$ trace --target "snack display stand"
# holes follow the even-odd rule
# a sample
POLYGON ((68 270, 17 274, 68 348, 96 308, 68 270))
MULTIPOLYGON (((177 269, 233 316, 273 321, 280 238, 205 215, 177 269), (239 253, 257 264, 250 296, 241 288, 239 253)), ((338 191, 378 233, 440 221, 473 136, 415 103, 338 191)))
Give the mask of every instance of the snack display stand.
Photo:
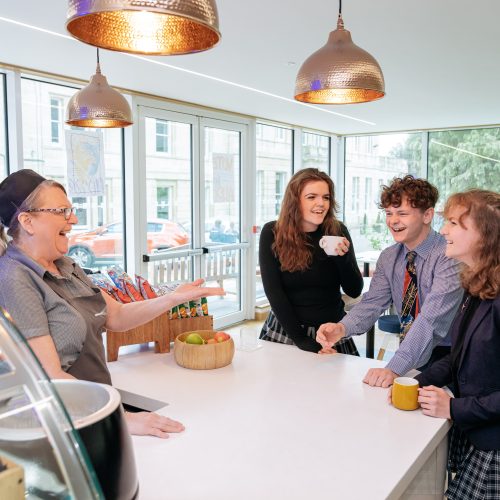
POLYGON ((205 316, 198 316, 185 318, 169 319, 168 314, 163 314, 145 324, 130 330, 118 332, 107 330, 106 343, 107 361, 112 362, 118 359, 119 348, 122 346, 155 342, 155 353, 166 353, 170 352, 170 343, 174 341, 177 335, 185 332, 197 330, 209 330, 213 329, 213 318, 211 315, 205 316))

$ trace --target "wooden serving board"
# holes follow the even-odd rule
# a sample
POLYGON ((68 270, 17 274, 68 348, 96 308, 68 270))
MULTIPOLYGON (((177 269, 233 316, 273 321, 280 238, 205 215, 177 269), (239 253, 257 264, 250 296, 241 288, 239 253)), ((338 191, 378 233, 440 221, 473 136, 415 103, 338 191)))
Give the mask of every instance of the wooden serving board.
POLYGON ((213 317, 210 315, 169 320, 168 313, 159 316, 151 321, 133 329, 122 332, 118 332, 107 330, 106 340, 107 350, 107 361, 109 362, 118 360, 119 347, 123 346, 153 342, 155 342, 155 353, 166 353, 170 352, 170 343, 174 341, 175 337, 181 333, 196 330, 213 330, 213 317))

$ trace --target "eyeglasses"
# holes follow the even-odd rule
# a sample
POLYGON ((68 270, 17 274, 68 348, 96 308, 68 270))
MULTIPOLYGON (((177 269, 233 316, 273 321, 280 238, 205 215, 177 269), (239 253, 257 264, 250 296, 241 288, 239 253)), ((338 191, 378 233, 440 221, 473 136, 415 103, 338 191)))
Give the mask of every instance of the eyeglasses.
POLYGON ((76 211, 76 207, 69 207, 65 208, 34 208, 26 210, 27 213, 38 212, 49 212, 54 214, 63 215, 64 215, 65 219, 68 220, 70 219, 72 215, 74 215, 76 211))

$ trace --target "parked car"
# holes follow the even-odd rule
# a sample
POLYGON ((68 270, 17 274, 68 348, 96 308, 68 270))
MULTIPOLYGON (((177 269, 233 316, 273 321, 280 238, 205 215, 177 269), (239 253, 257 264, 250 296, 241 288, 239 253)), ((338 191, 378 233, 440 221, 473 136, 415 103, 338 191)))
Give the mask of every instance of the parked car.
MULTIPOLYGON (((90 267, 99 262, 103 263, 112 262, 123 258, 123 225, 120 221, 100 226, 94 230, 70 235, 68 256, 72 257, 81 267, 90 267)), ((164 219, 154 219, 147 222, 147 252, 152 253, 156 251, 184 245, 189 242, 189 235, 180 224, 164 219)))

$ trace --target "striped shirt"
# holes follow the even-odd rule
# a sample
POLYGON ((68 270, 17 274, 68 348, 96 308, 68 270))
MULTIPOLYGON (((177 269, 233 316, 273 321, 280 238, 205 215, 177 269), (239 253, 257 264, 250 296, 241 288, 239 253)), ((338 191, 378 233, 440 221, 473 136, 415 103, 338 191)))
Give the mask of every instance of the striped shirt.
MULTIPOLYGON (((416 252, 415 262, 417 275, 420 310, 404 340, 386 367, 399 375, 403 375, 411 369, 423 366, 429 359, 434 348, 438 345, 450 346, 451 342, 448 332, 464 291, 460 286, 458 265, 456 261, 445 256, 446 240, 432 229, 427 238, 413 250, 416 252)), ((404 276, 406 264, 406 255, 409 250, 400 242, 384 250, 379 257, 369 290, 341 321, 345 328, 347 336, 365 333, 389 306, 393 303, 399 316, 401 316, 404 276)))

